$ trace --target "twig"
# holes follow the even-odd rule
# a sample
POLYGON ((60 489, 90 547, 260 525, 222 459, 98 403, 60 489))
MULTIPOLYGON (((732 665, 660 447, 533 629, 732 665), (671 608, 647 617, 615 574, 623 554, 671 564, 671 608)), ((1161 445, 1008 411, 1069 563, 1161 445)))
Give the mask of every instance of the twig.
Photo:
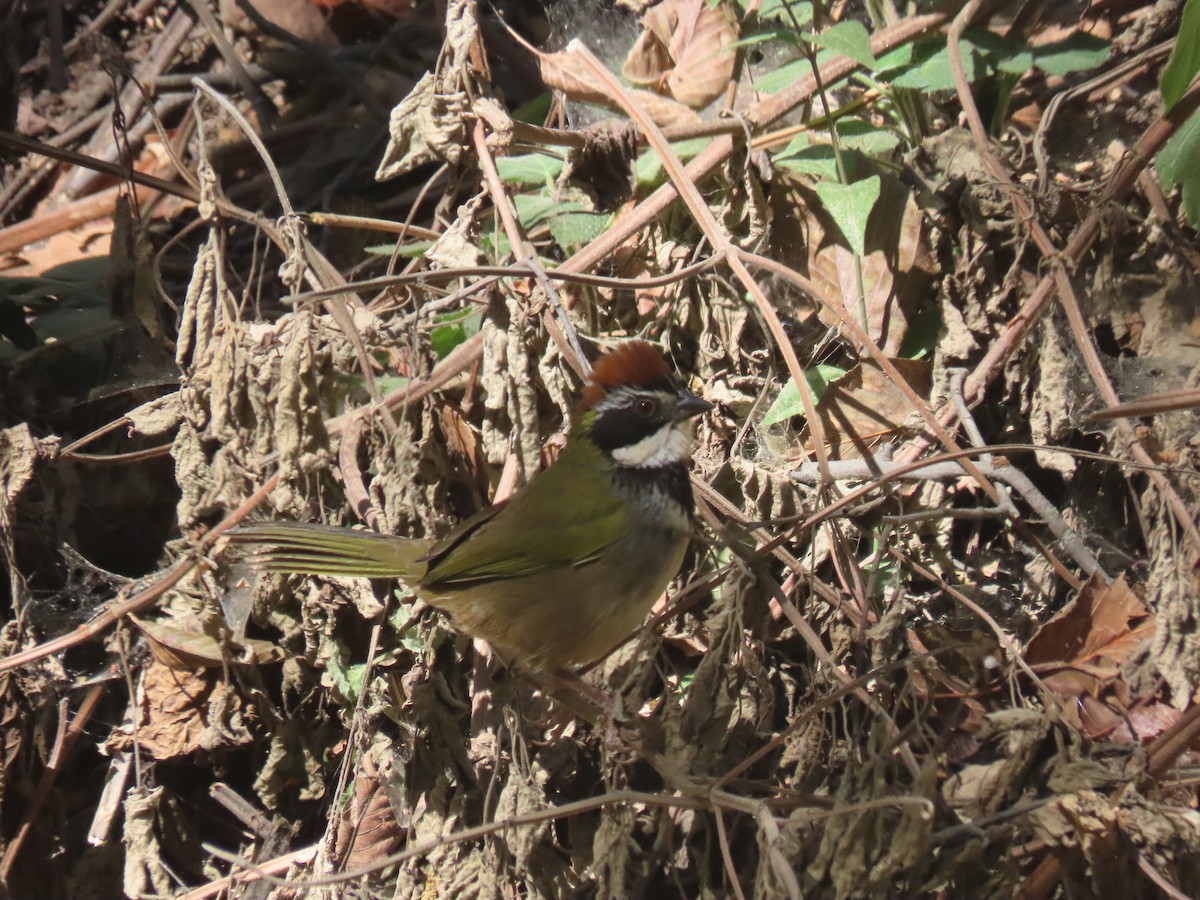
POLYGON ((185 0, 209 35, 214 45, 228 66, 233 77, 237 84, 250 100, 259 119, 260 127, 266 129, 273 125, 278 116, 277 110, 257 82, 251 75, 235 49, 226 38, 221 25, 216 19, 206 0, 185 0))
MULTIPOLYGON (((258 153, 272 181, 283 211, 282 232, 288 237, 285 241, 285 268, 300 269, 294 273, 303 278, 316 288, 324 288, 331 282, 344 286, 345 282, 339 272, 313 247, 306 240, 279 173, 270 155, 258 136, 240 112, 228 99, 199 79, 194 79, 193 84, 200 92, 206 94, 219 104, 236 122, 258 153)), ((345 337, 354 348, 360 370, 369 393, 384 413, 383 423, 392 435, 396 432, 397 424, 384 404, 372 369, 371 358, 355 325, 349 309, 348 292, 328 298, 327 308, 345 337)))
MULTIPOLYGON (((361 867, 339 873, 296 880, 279 878, 275 873, 282 870, 276 860, 257 865, 210 844, 203 845, 209 853, 247 871, 229 877, 241 882, 251 875, 287 889, 326 887, 352 883, 363 877, 413 858, 424 856, 444 846, 475 840, 498 832, 541 824, 619 804, 637 804, 694 809, 705 808, 701 800, 682 796, 668 796, 632 791, 615 791, 601 796, 507 817, 460 830, 407 848, 361 867)), ((182 900, 200 900, 213 895, 207 885, 204 894, 189 893, 182 900)))
MULTIPOLYGON (((570 257, 559 268, 566 271, 587 271, 610 255, 627 240, 640 231, 679 197, 676 185, 672 180, 657 189, 628 214, 619 218, 605 233, 570 257)), ((755 105, 742 118, 753 131, 782 117, 811 98, 816 90, 814 78, 806 76, 755 105)), ((877 57, 921 35, 944 25, 951 18, 947 12, 940 11, 929 14, 912 16, 871 36, 871 50, 877 57)), ((698 182, 728 159, 735 145, 735 138, 729 134, 719 136, 684 168, 687 178, 698 182)), ((848 76, 860 65, 844 56, 838 56, 825 63, 820 70, 824 83, 830 85, 848 76)), ((734 122, 738 134, 743 126, 734 122)))
POLYGON ((66 716, 69 707, 66 698, 59 705, 59 729, 50 758, 36 788, 25 807, 21 824, 0 860, 0 882, 7 883, 17 857, 26 839, 42 812, 42 807, 52 787, 104 692, 106 683, 96 683, 90 689, 68 726, 66 716))
MULTIPOLYGON (((1099 575, 1111 583, 1111 577, 1106 574, 1098 561, 1075 532, 1066 522, 1050 502, 1024 473, 1014 467, 985 461, 981 458, 976 465, 985 476, 1011 486, 1045 522, 1064 549, 1087 575, 1099 575)), ((829 476, 839 480, 869 481, 888 476, 892 479, 907 481, 947 480, 962 477, 962 469, 957 462, 933 462, 914 468, 894 462, 886 454, 869 458, 831 462, 829 476)), ((788 474, 793 480, 806 485, 820 484, 821 473, 809 462, 788 474)))
POLYGON ((1175 411, 1200 407, 1200 388, 1190 388, 1181 390, 1155 393, 1116 405, 1090 415, 1087 421, 1094 422, 1122 418, 1137 418, 1175 411))
POLYGON ((728 836, 724 822, 724 816, 722 810, 718 809, 713 812, 717 831, 720 850, 727 877, 737 899, 738 900, 745 900, 745 895, 742 889, 737 867, 734 862, 730 849, 728 836))
POLYGON ((1169 900, 1192 900, 1194 899, 1169 883, 1166 879, 1154 866, 1144 853, 1135 849, 1133 852, 1137 860, 1139 869, 1158 887, 1169 900))
MULTIPOLYGON (((386 276, 348 283, 345 288, 357 291, 373 291, 414 283, 435 283, 462 277, 471 277, 489 279, 468 285, 451 296, 462 297, 477 293, 497 278, 533 278, 539 273, 526 262, 514 262, 504 266, 473 266, 430 269, 386 276)), ((709 258, 664 275, 643 279, 635 279, 598 275, 561 268, 541 268, 541 273, 548 278, 588 286, 618 289, 659 287, 674 283, 714 267, 717 261, 709 258)), ((322 299, 337 295, 343 288, 331 288, 304 292, 283 298, 286 302, 297 303, 322 299)))
POLYGON ((364 419, 360 417, 350 421, 343 434, 338 450, 338 462, 341 473, 341 479, 346 498, 361 520, 377 533, 381 531, 379 518, 365 485, 361 468, 358 463, 358 452, 363 434, 364 419))
MULTIPOLYGON (((1065 259, 1078 263, 1100 232, 1102 212, 1107 203, 1126 193, 1157 150, 1200 106, 1200 79, 1196 79, 1168 113, 1151 126, 1117 168, 1092 213, 1081 224, 1061 254, 1019 188, 1012 183, 1011 174, 993 154, 966 77, 959 45, 963 32, 982 6, 982 0, 970 0, 954 19, 948 33, 949 56, 956 89, 980 158, 1004 191, 1019 220, 1027 225, 1035 244, 1050 264, 1051 272, 1026 303, 1020 315, 1028 315, 1018 333, 1021 337, 1051 296, 1051 290, 1057 292, 1077 346, 1100 395, 1108 407, 1118 405, 1120 401, 1097 354, 1065 266, 1065 259)), ((1192 546, 1193 559, 1200 558, 1200 534, 1189 508, 1167 479, 1157 472, 1151 476, 1192 546)), ((976 378, 976 374, 995 374, 996 368, 985 368, 985 363, 997 364, 1016 348, 1015 335, 1012 341, 993 346, 963 388, 968 401, 980 396, 988 378, 976 378)), ((1130 423, 1119 419, 1118 428, 1130 444, 1133 455, 1144 463, 1154 462, 1130 423)))
POLYGON ((561 329, 549 315, 543 318, 547 329, 567 358, 573 361, 573 367, 580 377, 586 377, 590 370, 590 364, 580 345, 578 337, 553 284, 538 260, 535 252, 518 221, 513 203, 503 185, 486 139, 483 120, 477 120, 473 126, 472 137, 492 202, 499 215, 511 246, 518 256, 517 262, 531 271, 561 323, 561 329))
MULTIPOLYGON (((149 54, 130 75, 130 81, 114 100, 114 114, 119 111, 129 122, 138 118, 145 102, 139 82, 158 76, 177 59, 178 51, 193 28, 192 20, 180 9, 175 9, 162 31, 156 38, 149 54)), ((114 142, 111 128, 99 128, 84 148, 84 153, 105 161, 119 163, 119 149, 114 142)), ((74 198, 93 189, 96 179, 90 171, 68 174, 58 192, 65 198, 74 198)), ((128 168, 118 165, 118 177, 125 178, 128 174, 128 168)))

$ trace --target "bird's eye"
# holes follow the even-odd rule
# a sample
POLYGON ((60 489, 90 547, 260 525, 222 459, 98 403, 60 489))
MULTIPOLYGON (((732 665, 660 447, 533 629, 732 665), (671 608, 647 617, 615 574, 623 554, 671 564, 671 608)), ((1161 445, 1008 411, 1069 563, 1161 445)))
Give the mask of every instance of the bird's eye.
POLYGON ((648 418, 654 415, 656 411, 656 405, 652 399, 642 398, 636 401, 634 405, 634 410, 640 415, 648 418))

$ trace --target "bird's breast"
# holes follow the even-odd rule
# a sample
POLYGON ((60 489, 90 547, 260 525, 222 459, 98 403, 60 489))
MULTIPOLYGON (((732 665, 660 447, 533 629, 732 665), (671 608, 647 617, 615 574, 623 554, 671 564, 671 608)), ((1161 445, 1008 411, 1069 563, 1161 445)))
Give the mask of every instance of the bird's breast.
POLYGON ((544 670, 592 661, 608 651, 641 624, 653 604, 678 571, 688 543, 687 535, 656 528, 633 531, 589 561, 568 568, 494 581, 459 590, 420 593, 427 601, 448 613, 458 628, 491 644, 507 659, 530 669, 544 670))

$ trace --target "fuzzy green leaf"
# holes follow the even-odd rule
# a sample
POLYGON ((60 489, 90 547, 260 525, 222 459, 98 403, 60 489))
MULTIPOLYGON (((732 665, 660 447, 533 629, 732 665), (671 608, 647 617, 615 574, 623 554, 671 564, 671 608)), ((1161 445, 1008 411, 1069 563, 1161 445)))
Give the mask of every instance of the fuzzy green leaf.
POLYGON ((1194 227, 1200 226, 1200 116, 1192 115, 1167 142, 1158 155, 1156 162, 1159 175, 1164 184, 1169 187, 1177 184, 1182 186, 1183 204, 1189 223, 1194 227))
MULTIPOLYGON (((792 417, 806 414, 795 379, 789 379, 763 418, 761 426, 766 428, 792 417)), ((814 406, 831 383, 845 375, 845 370, 829 365, 821 364, 805 370, 805 378, 814 406)))
POLYGON ((875 65, 876 61, 871 48, 870 36, 864 25, 857 20, 849 19, 837 23, 819 34, 805 34, 806 38, 816 45, 846 56, 869 68, 875 65))
POLYGON ((608 225, 609 215, 585 211, 562 211, 548 219, 547 225, 556 243, 564 249, 572 249, 586 244, 601 234, 608 225))
POLYGON ((881 184, 879 176, 874 175, 855 183, 847 185, 828 182, 818 183, 815 190, 825 207, 839 227, 851 248, 859 256, 865 256, 865 239, 868 217, 879 196, 881 184))
POLYGON ((497 169, 503 182, 512 185, 543 185, 552 184, 562 171, 564 160, 560 158, 538 153, 498 158, 496 161, 497 169))
POLYGON ((1163 73, 1161 87, 1165 110, 1169 111, 1184 93, 1193 78, 1200 69, 1200 0, 1187 0, 1183 11, 1181 24, 1175 47, 1163 73))
POLYGON ((1107 42, 1083 32, 1076 32, 1063 40, 1033 49, 1033 64, 1048 74, 1061 76, 1095 68, 1106 61, 1110 52, 1110 46, 1107 42))

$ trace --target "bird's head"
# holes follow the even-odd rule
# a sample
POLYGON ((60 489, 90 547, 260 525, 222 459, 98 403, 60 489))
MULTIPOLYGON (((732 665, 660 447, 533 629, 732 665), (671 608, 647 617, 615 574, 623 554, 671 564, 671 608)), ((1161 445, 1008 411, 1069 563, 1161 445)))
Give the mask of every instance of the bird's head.
POLYGON ((593 369, 576 414, 576 425, 616 466, 629 469, 650 470, 682 465, 690 459, 694 443, 693 418, 711 409, 713 405, 681 388, 661 354, 653 345, 643 341, 628 341, 601 358, 593 369))

